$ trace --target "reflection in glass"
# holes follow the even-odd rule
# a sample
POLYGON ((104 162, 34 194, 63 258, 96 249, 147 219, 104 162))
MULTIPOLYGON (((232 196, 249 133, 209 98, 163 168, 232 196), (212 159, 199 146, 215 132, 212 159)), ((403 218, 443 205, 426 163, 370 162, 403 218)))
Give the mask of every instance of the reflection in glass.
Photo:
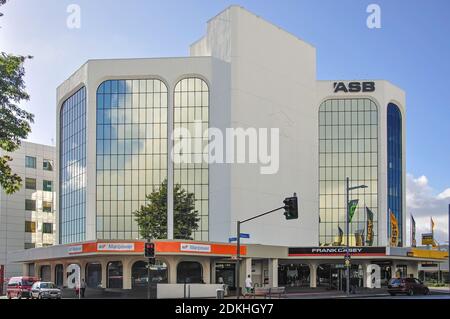
POLYGON ((183 261, 177 265, 177 283, 203 283, 203 270, 202 266, 199 262, 183 261))
POLYGON ((366 206, 374 213, 374 247, 378 242, 377 224, 378 204, 377 188, 378 178, 378 141, 377 134, 378 126, 376 104, 368 99, 331 99, 322 103, 319 110, 319 189, 320 193, 319 204, 319 239, 320 245, 344 245, 346 232, 345 178, 349 177, 352 185, 368 185, 368 189, 359 189, 351 192, 350 199, 359 199, 359 205, 350 225, 350 244, 355 246, 357 237, 354 233, 361 233, 364 239, 366 235, 366 225, 367 221, 366 206), (340 243, 339 228, 343 231, 344 237, 340 243))
POLYGON ((121 261, 112 261, 114 262, 109 262, 107 266, 107 288, 115 288, 122 289, 123 287, 123 266, 121 261))
MULTIPOLYGON (((203 129, 201 135, 209 126, 209 118, 208 114, 209 104, 209 90, 206 82, 198 78, 185 78, 176 84, 174 96, 174 129, 181 128, 185 128, 190 131, 192 143, 195 137, 196 129, 192 129, 195 123, 200 124, 203 129)), ((208 163, 196 160, 194 164, 184 164, 174 163, 174 184, 180 184, 186 191, 195 193, 195 210, 197 210, 200 220, 198 229, 193 235, 193 239, 207 241, 209 237, 208 228, 208 170, 208 163)), ((192 147, 191 153, 187 154, 190 157, 207 155, 207 148, 203 146, 199 153, 195 153, 195 147, 192 147)), ((207 145, 208 141, 208 137, 199 136, 198 138, 202 141, 202 145, 207 145)), ((174 143, 180 143, 180 137, 174 136, 174 143)))
MULTIPOLYGON (((132 269, 131 277, 132 283, 132 288, 147 288, 148 282, 148 267, 147 269, 148 261, 138 261, 133 264, 132 269)), ((154 264, 151 265, 150 270, 150 283, 168 283, 168 269, 167 265, 159 260, 156 260, 154 264)))
MULTIPOLYGON (((390 210, 393 212, 397 219, 399 228, 399 246, 403 246, 402 239, 402 217, 403 213, 402 196, 402 126, 402 118, 401 113, 397 105, 390 103, 387 110, 387 135, 388 143, 387 147, 388 167, 388 205, 387 209, 388 215, 390 210)), ((388 236, 390 236, 390 228, 389 215, 387 217, 388 225, 388 236)))
POLYGON ((97 91, 97 239, 135 239, 139 237, 137 224, 134 220, 133 212, 146 202, 146 195, 157 189, 167 175, 167 87, 162 81, 155 79, 143 79, 139 80, 109 80, 102 83, 97 91))
POLYGON ((85 216, 86 194, 85 176, 86 172, 86 89, 83 87, 63 103, 60 113, 60 214, 59 225, 60 243, 63 244, 82 241, 85 239, 85 216))

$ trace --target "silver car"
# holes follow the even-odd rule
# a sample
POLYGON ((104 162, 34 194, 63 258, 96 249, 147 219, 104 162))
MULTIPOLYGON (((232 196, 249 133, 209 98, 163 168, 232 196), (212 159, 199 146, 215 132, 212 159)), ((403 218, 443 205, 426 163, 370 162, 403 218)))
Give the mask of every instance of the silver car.
POLYGON ((39 299, 61 299, 61 289, 57 288, 55 284, 51 282, 45 282, 39 281, 34 283, 31 289, 31 297, 32 299, 36 298, 39 299))

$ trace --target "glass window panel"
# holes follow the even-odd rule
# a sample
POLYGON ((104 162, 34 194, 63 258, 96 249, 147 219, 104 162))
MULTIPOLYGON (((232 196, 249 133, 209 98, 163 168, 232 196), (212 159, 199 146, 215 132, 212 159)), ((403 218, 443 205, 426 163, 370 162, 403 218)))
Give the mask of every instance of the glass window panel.
MULTIPOLYGON (((108 109, 101 121, 114 125, 99 125, 102 129, 101 134, 97 133, 97 152, 105 156, 97 156, 97 172, 101 173, 102 179, 97 181, 98 185, 102 184, 102 193, 97 192, 97 203, 103 207, 102 214, 105 227, 97 228, 103 239, 134 239, 138 237, 137 227, 132 228, 133 219, 132 212, 140 207, 145 201, 146 193, 152 191, 151 187, 147 189, 146 183, 154 183, 157 187, 167 175, 166 171, 162 174, 156 174, 152 171, 147 171, 147 165, 151 165, 150 168, 157 168, 161 165, 153 158, 151 163, 147 163, 146 156, 141 154, 158 154, 162 152, 166 159, 165 168, 167 170, 167 140, 162 149, 157 137, 167 138, 167 125, 161 128, 160 123, 167 123, 167 89, 162 81, 151 79, 144 79, 140 80, 117 80, 105 82, 103 86, 103 109, 107 103, 108 109), (126 216, 130 217, 113 218, 110 216, 126 216), (111 89, 106 90, 107 82, 111 89), (163 128, 165 130, 164 134, 160 135, 163 128), (160 106, 166 108, 161 111, 160 106)), ((101 105, 97 102, 97 107, 100 111, 101 105)), ((97 124, 101 120, 97 118, 97 124)))
MULTIPOLYGON (((197 78, 182 79, 176 86, 176 91, 180 91, 183 93, 175 93, 174 98, 174 127, 185 128, 191 131, 191 136, 195 139, 194 123, 195 119, 204 121, 204 129, 208 127, 208 123, 209 116, 208 112, 209 100, 209 95, 206 83, 202 80, 197 78)), ((185 165, 174 165, 174 181, 189 191, 195 191, 195 197, 197 201, 204 201, 207 203, 201 206, 199 212, 202 220, 200 224, 201 228, 194 236, 194 238, 203 238, 207 239, 207 215, 208 217, 207 204, 208 195, 207 186, 208 179, 207 170, 207 164, 204 164, 202 169, 202 165, 188 165, 187 169, 185 165), (204 169, 205 173, 201 173, 204 169)), ((154 147, 162 147, 165 151, 167 148, 166 138, 167 134, 167 126, 160 126, 159 133, 164 143, 157 143, 160 145, 154 147)), ((167 157, 165 157, 160 165, 165 167, 167 162, 167 157)), ((189 155, 192 159, 195 149, 194 148, 189 155)), ((180 141, 180 137, 176 137, 176 141, 180 141)), ((201 150, 205 153, 205 148, 201 150)), ((155 173, 159 176, 159 171, 155 173)))
MULTIPOLYGON (((357 190, 350 194, 360 199, 361 208, 366 205, 375 212, 377 203, 373 199, 371 194, 376 194, 377 172, 377 122, 371 125, 372 120, 377 114, 369 99, 336 99, 325 101, 320 107, 319 120, 319 175, 320 207, 328 207, 328 210, 320 214, 321 222, 328 224, 325 228, 321 226, 319 235, 320 241, 324 240, 330 243, 335 242, 338 230, 337 221, 344 221, 345 193, 345 180, 348 176, 353 184, 363 184, 368 185, 370 189, 362 191, 357 190), (339 124, 339 126, 328 126, 333 124, 339 124)), ((363 210, 359 209, 354 218, 353 231, 361 227, 364 219, 363 210), (359 220, 360 225, 356 224, 359 220)), ((374 221, 376 226, 377 216, 374 221)))
MULTIPOLYGON (((67 99, 63 104, 61 108, 60 129, 61 136, 60 141, 60 147, 61 151, 60 158, 60 206, 60 228, 59 239, 62 244, 84 240, 85 206, 85 168, 86 162, 85 153, 85 129, 86 101, 85 87, 67 99)), ((106 99, 101 94, 96 98, 100 108, 110 108, 110 100, 106 99)), ((111 89, 109 81, 102 84, 104 92, 110 93, 111 89)), ((53 188, 51 184, 45 183, 44 188, 49 191, 53 188)), ((104 120, 100 111, 96 121, 100 122, 104 120)), ((101 125, 99 125, 97 132, 100 132, 101 125)), ((99 149, 100 155, 103 150, 99 149)), ((102 136, 101 133, 96 136, 102 136)))

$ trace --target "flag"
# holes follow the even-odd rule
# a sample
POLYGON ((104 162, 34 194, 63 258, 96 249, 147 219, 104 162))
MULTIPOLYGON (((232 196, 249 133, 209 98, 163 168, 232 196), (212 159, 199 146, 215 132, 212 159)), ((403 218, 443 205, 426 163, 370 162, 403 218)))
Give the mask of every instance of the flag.
POLYGON ((394 214, 391 210, 389 210, 390 214, 391 235, 390 240, 390 246, 393 247, 397 247, 398 245, 398 239, 399 234, 398 223, 397 219, 394 214))
POLYGON ((416 242, 416 224, 415 220, 411 214, 411 247, 416 247, 417 243, 416 242))
POLYGON ((435 224, 432 217, 430 218, 431 220, 431 231, 434 236, 434 230, 435 224))
POLYGON ((354 235, 355 235, 355 242, 356 246, 363 246, 364 240, 363 238, 364 230, 357 230, 354 235))
POLYGON ((371 246, 373 245, 374 233, 373 228, 374 224, 373 220, 374 216, 373 212, 366 206, 367 222, 367 226, 366 224, 367 229, 366 240, 366 244, 367 246, 371 246))
POLYGON ((343 231, 340 227, 339 225, 338 227, 338 240, 336 244, 336 246, 340 246, 342 245, 343 235, 343 231))
POLYGON ((348 215, 349 213, 348 219, 349 217, 349 223, 351 222, 357 207, 359 200, 357 199, 355 200, 351 200, 348 204, 349 210, 348 215))

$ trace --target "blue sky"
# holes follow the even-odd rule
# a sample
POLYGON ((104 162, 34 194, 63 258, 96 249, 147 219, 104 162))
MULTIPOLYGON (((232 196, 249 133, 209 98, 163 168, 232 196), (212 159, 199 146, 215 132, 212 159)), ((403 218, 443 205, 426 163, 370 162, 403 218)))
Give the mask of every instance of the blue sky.
MULTIPOLYGON (((417 205, 410 206, 419 215, 432 214, 441 215, 443 224, 446 213, 445 201, 450 202, 450 125, 446 124, 450 116, 450 109, 447 97, 450 69, 450 0, 370 0, 325 0, 237 1, 201 0, 155 1, 141 0, 119 1, 95 0, 44 0, 38 1, 22 0, 10 1, 3 9, 5 15, 0 21, 0 51, 33 55, 34 59, 27 63, 27 85, 32 100, 24 106, 37 115, 30 141, 48 144, 55 138, 55 88, 89 58, 183 56, 188 54, 188 45, 204 35, 207 20, 231 4, 238 4, 314 45, 318 51, 318 79, 386 79, 399 86, 407 92, 407 167, 410 195, 417 205), (67 6, 72 3, 81 5, 81 29, 66 28, 67 6), (382 29, 368 29, 366 7, 372 3, 380 4, 382 29)), ((446 224, 439 228, 445 233, 446 224)))

